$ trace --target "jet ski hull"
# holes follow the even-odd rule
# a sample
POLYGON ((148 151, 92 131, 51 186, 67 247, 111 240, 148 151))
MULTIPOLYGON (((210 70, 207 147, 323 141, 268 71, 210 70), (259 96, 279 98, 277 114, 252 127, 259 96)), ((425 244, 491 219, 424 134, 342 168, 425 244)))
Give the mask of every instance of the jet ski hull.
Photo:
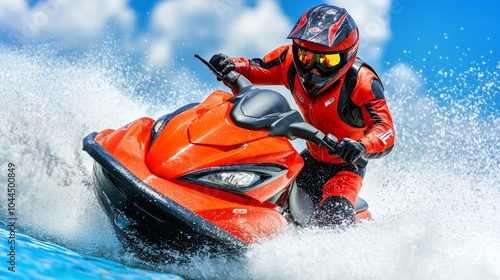
POLYGON ((211 247, 218 246, 231 251, 245 248, 246 244, 242 241, 216 226, 202 217, 159 193, 138 178, 117 160, 105 149, 94 140, 95 134, 90 134, 84 141, 84 149, 95 159, 93 177, 96 193, 101 204, 109 217, 113 222, 119 236, 125 239, 132 246, 142 246, 146 244, 181 251, 188 251, 207 245, 211 247))

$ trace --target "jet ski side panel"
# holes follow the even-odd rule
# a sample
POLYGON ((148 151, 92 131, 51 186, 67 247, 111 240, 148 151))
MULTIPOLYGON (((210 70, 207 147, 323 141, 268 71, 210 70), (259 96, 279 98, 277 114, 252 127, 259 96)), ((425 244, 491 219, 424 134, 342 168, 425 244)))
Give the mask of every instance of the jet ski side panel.
POLYGON ((198 233, 229 244, 238 247, 244 247, 246 243, 225 231, 171 199, 159 193, 145 183, 131 172, 94 140, 95 134, 91 134, 84 139, 84 150, 90 154, 102 168, 103 174, 108 173, 107 179, 98 173, 99 181, 97 181, 100 192, 106 193, 109 197, 118 197, 114 202, 119 211, 127 212, 127 205, 136 205, 134 206, 147 205, 151 209, 155 209, 156 214, 152 216, 167 221, 176 221, 171 224, 166 224, 161 228, 177 228, 175 224, 181 224, 183 227, 191 229, 198 233), (105 180, 114 180, 116 183, 109 183, 105 180))
MULTIPOLYGON (((286 219, 279 213, 274 210, 274 205, 263 203, 249 197, 244 197, 228 192, 207 188, 189 187, 189 183, 175 180, 169 181, 158 177, 151 173, 144 163, 144 154, 133 152, 127 155, 127 151, 135 151, 144 146, 141 141, 133 140, 123 140, 129 145, 116 150, 112 154, 96 140, 116 144, 115 140, 107 139, 101 135, 91 134, 84 141, 84 150, 90 154, 103 169, 109 181, 113 182, 119 193, 123 194, 127 201, 126 205, 133 205, 134 209, 141 208, 143 216, 147 216, 148 212, 159 212, 152 221, 164 219, 169 221, 176 220, 187 228, 191 228, 199 234, 208 236, 215 240, 220 240, 226 243, 239 245, 256 242, 261 236, 269 236, 287 226, 286 219), (157 209, 155 211, 145 209, 157 209)), ((135 131, 144 125, 139 122, 130 124, 127 128, 135 131)), ((95 182, 102 191, 105 187, 105 179, 95 182)), ((105 134, 110 138, 114 133, 127 136, 127 132, 116 131, 105 134)), ((114 196, 118 198, 110 204, 122 205, 119 196, 114 196)), ((161 222, 156 222, 159 227, 173 227, 161 222)), ((144 133, 147 139, 150 134, 144 133)), ((282 180, 287 178, 283 175, 282 180)))

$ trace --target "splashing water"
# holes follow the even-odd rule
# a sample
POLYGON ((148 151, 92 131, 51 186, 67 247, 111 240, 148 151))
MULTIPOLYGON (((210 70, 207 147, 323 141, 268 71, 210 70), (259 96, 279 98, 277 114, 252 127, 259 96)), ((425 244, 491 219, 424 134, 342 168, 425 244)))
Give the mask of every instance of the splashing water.
MULTIPOLYGON (((369 202, 374 219, 341 232, 333 232, 316 229, 292 229, 288 233, 252 247, 242 259, 192 257, 188 263, 155 266, 156 270, 180 274, 192 278, 271 279, 301 279, 305 277, 317 279, 496 279, 500 278, 500 255, 497 250, 500 246, 500 222, 497 203, 500 199, 499 176, 495 169, 500 165, 498 69, 474 69, 460 73, 454 72, 453 80, 447 79, 452 71, 444 70, 437 73, 440 78, 428 89, 430 83, 401 63, 383 76, 397 131, 397 146, 388 157, 370 163, 361 195, 369 202)), ((118 127, 144 115, 156 117, 194 99, 199 101, 211 91, 186 72, 177 75, 182 78, 177 84, 156 76, 132 74, 113 53, 70 59, 47 50, 23 51, 0 47, 0 105, 0 167, 12 161, 17 167, 17 208, 20 231, 30 236, 55 243, 87 255, 100 256, 134 265, 134 261, 123 259, 122 251, 107 218, 101 209, 92 190, 91 173, 92 160, 81 149, 81 140, 88 133, 110 127, 118 127), (172 91, 165 91, 165 82, 172 91)), ((0 220, 6 220, 6 195, 0 195, 0 220)), ((7 181, 3 171, 0 175, 1 182, 7 181)))
MULTIPOLYGON (((115 77, 111 77, 104 68, 88 61, 77 64, 61 59, 44 59, 45 53, 38 55, 1 48, 0 53, 3 62, 0 68, 0 89, 2 97, 1 127, 0 158, 1 166, 5 166, 10 162, 16 164, 17 187, 16 206, 19 226, 24 232, 65 245, 70 248, 82 250, 97 250, 101 248, 105 251, 116 245, 111 229, 102 214, 92 192, 89 165, 90 161, 81 153, 81 140, 88 132, 90 128, 103 128, 108 125, 126 122, 128 118, 140 115, 144 108, 133 101, 119 85, 120 81, 115 77)), ((6 205, 6 197, 1 195, 2 208, 6 205)), ((4 219, 8 211, 2 211, 0 215, 4 219)), ((1 174, 3 182, 5 174, 1 174)))
POLYGON ((250 253, 249 262, 257 278, 284 279, 297 279, 297 275, 313 275, 315 279, 445 279, 498 279, 500 275, 500 255, 497 250, 500 245, 500 220, 498 215, 499 187, 500 177, 496 170, 500 163, 499 124, 498 111, 492 110, 492 114, 484 118, 479 117, 475 102, 498 103, 498 72, 488 72, 478 87, 493 83, 488 93, 470 100, 435 98, 434 91, 445 91, 452 96, 458 84, 448 90, 438 87, 425 91, 420 77, 402 64, 395 67, 383 77, 387 87, 387 98, 392 110, 397 132, 397 145, 391 155, 384 159, 370 163, 361 195, 368 200, 374 217, 372 221, 337 234, 315 230, 302 230, 255 247, 250 253))

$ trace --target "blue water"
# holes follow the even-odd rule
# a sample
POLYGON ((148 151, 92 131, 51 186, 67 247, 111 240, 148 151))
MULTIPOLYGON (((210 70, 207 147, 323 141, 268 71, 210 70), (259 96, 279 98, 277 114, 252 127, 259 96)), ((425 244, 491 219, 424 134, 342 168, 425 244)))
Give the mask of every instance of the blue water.
POLYGON ((13 262, 4 264, 11 260, 11 256, 2 255, 2 268, 0 271, 0 279, 96 279, 96 276, 100 279, 184 279, 179 276, 156 272, 149 270, 128 267, 122 264, 97 257, 91 257, 83 255, 54 244, 38 240, 20 233, 16 233, 10 240, 15 240, 15 244, 8 244, 7 240, 11 237, 11 231, 6 225, 2 223, 0 228, 1 252, 13 255, 13 262), (11 252, 11 246, 15 247, 11 252))
POLYGON ((467 57, 471 64, 467 69, 433 68, 431 79, 409 65, 399 64, 386 73, 382 73, 397 132, 397 145, 389 157, 370 163, 361 194, 370 204, 373 219, 341 232, 295 228, 271 240, 251 247, 245 255, 237 258, 222 256, 208 258, 203 254, 192 255, 187 262, 150 264, 141 261, 122 247, 94 194, 91 177, 92 159, 81 150, 81 138, 93 131, 118 127, 142 116, 157 117, 191 101, 199 101, 214 88, 199 81, 198 75, 187 69, 178 69, 174 72, 137 72, 129 68, 121 55, 105 49, 96 54, 69 56, 56 54, 50 49, 22 50, 0 46, 0 186, 0 220, 5 224, 0 227, 0 279, 175 279, 176 275, 190 279, 500 279, 500 216, 497 211, 500 198, 500 162, 499 63, 489 61, 485 67, 478 58, 467 57), (9 162, 15 164, 16 272, 10 272, 8 261, 10 231, 4 226, 9 222, 7 186, 9 162))

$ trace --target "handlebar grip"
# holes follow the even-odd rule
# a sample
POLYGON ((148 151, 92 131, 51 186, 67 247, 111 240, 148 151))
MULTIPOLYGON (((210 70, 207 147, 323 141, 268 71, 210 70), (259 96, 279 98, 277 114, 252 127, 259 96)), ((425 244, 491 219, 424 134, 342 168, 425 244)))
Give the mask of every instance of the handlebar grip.
POLYGON ((368 163, 368 160, 366 158, 362 157, 358 158, 355 162, 359 167, 364 168, 365 168, 368 163))

